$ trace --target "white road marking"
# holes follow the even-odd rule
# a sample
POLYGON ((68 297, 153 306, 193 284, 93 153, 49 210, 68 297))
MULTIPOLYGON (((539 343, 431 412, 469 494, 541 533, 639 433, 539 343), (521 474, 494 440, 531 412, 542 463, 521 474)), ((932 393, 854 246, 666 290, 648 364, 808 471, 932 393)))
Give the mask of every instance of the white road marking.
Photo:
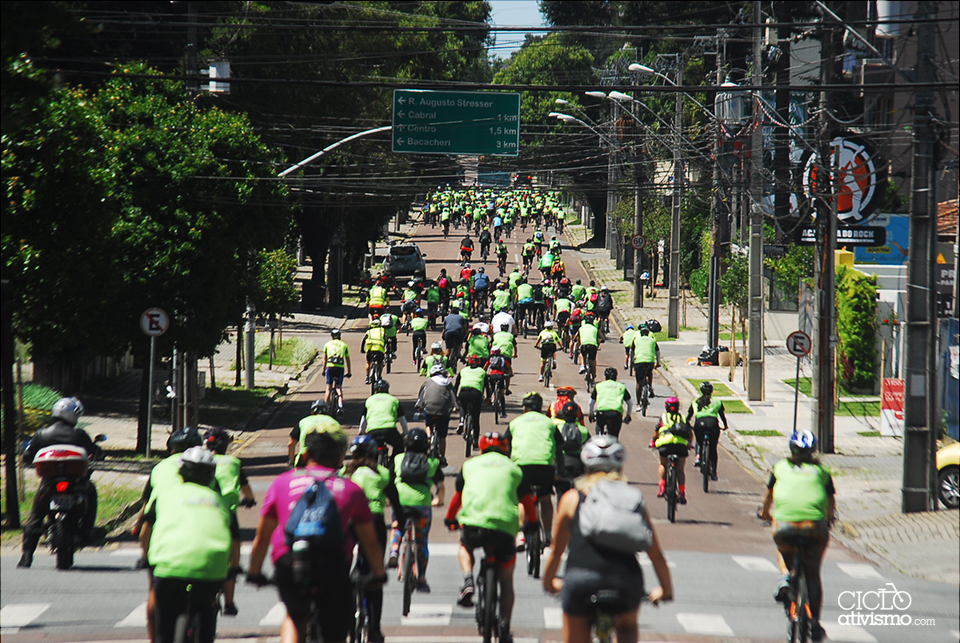
POLYGON ((252 544, 242 544, 240 550, 240 554, 245 556, 249 556, 252 552, 253 547, 252 544))
POLYGON ((954 638, 960 640, 960 630, 950 630, 950 635, 954 638))
POLYGON ((27 626, 44 613, 52 605, 49 603, 15 603, 4 606, 0 611, 0 628, 3 628, 3 634, 12 634, 17 632, 17 628, 27 626))
POLYGON ((779 573, 778 567, 771 561, 765 558, 749 556, 732 556, 733 560, 740 566, 749 571, 755 571, 779 573))
POLYGON ((458 553, 459 547, 459 543, 433 543, 429 545, 429 553, 431 557, 439 556, 440 557, 456 557, 458 553))
POLYGON ((845 563, 837 563, 838 568, 852 578, 861 579, 880 579, 884 578, 878 572, 875 567, 869 564, 845 563))
POLYGON ((717 614, 695 613, 677 613, 677 620, 687 633, 708 635, 729 636, 733 636, 734 632, 729 626, 721 615, 717 614))
POLYGON ((563 613, 561 607, 545 607, 543 609, 544 629, 562 629, 562 619, 563 613))
POLYGON ((283 622, 286 615, 285 605, 281 602, 277 602, 259 622, 259 626, 272 626, 279 627, 283 622))
POLYGON ((126 557, 141 557, 142 549, 138 547, 124 547, 116 550, 110 553, 111 556, 126 557))
POLYGON ((865 629, 859 626, 844 625, 822 622, 822 625, 827 633, 828 640, 833 641, 841 641, 851 643, 877 643, 877 639, 865 629))
POLYGON ((143 602, 133 610, 123 619, 115 624, 113 628, 140 627, 146 627, 146 613, 147 603, 143 602))
MULTIPOLYGON (((641 564, 648 565, 652 566, 652 562, 646 552, 640 552, 636 555, 638 559, 641 564)), ((664 560, 666 561, 668 568, 676 568, 676 563, 670 561, 668 557, 664 554, 664 560)))
POLYGON ((401 617, 401 625, 406 626, 449 626, 452 614, 453 606, 447 602, 443 604, 411 604, 409 616, 401 617))

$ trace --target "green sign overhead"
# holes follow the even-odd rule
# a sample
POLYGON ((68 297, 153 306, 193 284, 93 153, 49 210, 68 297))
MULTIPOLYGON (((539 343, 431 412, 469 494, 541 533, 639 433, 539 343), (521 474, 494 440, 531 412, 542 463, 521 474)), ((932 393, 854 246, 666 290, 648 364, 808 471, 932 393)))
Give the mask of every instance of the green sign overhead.
POLYGON ((398 89, 393 91, 393 152, 408 153, 475 155, 500 155, 515 156, 519 154, 520 93, 490 92, 464 92, 398 89))

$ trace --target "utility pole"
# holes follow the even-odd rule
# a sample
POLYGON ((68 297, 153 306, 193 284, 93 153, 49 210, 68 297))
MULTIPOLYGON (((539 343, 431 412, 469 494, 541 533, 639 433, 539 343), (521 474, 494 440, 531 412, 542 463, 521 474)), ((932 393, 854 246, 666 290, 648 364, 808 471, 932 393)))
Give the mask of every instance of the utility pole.
MULTIPOLYGON (((679 333, 679 299, 680 277, 680 231, 682 186, 684 171, 681 153, 681 136, 683 121, 683 94, 680 90, 675 92, 674 159, 672 215, 669 272, 668 338, 677 338, 679 333)), ((678 88, 683 85, 684 61, 682 56, 676 55, 676 79, 675 84, 678 88)))
MULTIPOLYGON (((814 366, 812 388, 813 398, 811 419, 812 430, 816 435, 822 452, 828 454, 834 453, 834 402, 835 380, 834 356, 835 338, 835 289, 836 201, 832 192, 831 168, 832 164, 831 142, 833 138, 833 126, 829 115, 833 112, 834 98, 830 91, 823 89, 820 93, 820 107, 814 189, 816 205, 816 257, 814 277, 816 286, 815 317, 816 322, 813 339, 814 366)), ((834 81, 837 62, 837 33, 834 23, 824 21, 821 42, 821 85, 828 86, 834 81)))
MULTIPOLYGON (((764 354, 763 319, 763 186, 764 181, 763 164, 763 113, 759 106, 763 95, 757 90, 754 101, 754 125, 752 134, 749 265, 749 307, 747 389, 748 400, 758 401, 763 399, 764 354)), ((760 1, 755 0, 753 4, 754 19, 753 66, 753 83, 757 88, 763 84, 763 52, 762 48, 763 28, 760 1)))
MULTIPOLYGON (((721 258, 725 252, 724 244, 729 242, 729 227, 726 198, 725 174, 722 170, 723 156, 726 140, 725 124, 722 120, 717 100, 715 100, 713 124, 715 128, 713 159, 714 163, 712 194, 712 238, 708 282, 708 335, 707 344, 709 348, 719 347, 719 320, 720 294, 719 285, 721 258)), ((724 82, 725 58, 725 31, 720 29, 717 38, 717 60, 716 64, 717 84, 722 86, 724 82)))
MULTIPOLYGON (((643 235, 643 185, 645 178, 642 131, 642 127, 637 127, 633 144, 634 190, 635 198, 634 221, 634 235, 643 235)), ((634 260, 634 288, 633 307, 638 308, 643 308, 643 282, 641 278, 643 266, 643 258, 644 250, 634 248, 633 252, 634 260)))
MULTIPOLYGON (((935 263, 937 224, 937 138, 933 122, 935 118, 934 93, 928 88, 914 93, 914 147, 906 306, 906 328, 902 511, 906 513, 926 511, 934 508, 936 502, 935 457, 937 431, 936 402, 936 361, 937 327, 935 263)), ((917 25, 917 57, 913 80, 917 83, 931 83, 936 81, 934 50, 937 39, 937 2, 919 1, 915 18, 921 21, 917 25)))

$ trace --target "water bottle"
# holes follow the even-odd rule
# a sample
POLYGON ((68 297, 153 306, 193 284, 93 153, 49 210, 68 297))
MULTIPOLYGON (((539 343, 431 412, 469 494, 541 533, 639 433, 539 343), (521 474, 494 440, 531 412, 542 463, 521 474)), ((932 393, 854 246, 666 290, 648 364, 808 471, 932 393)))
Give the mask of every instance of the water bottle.
POLYGON ((292 576, 294 584, 300 586, 305 586, 310 584, 310 569, 309 542, 305 540, 298 540, 293 543, 291 550, 292 552, 292 576))

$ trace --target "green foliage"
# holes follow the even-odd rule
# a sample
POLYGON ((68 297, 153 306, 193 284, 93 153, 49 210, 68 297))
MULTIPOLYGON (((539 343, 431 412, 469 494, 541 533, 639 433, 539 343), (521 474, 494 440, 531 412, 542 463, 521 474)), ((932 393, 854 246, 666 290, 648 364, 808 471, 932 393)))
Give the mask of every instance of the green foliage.
POLYGON ((726 269, 718 281, 723 303, 737 307, 742 315, 747 309, 749 294, 749 261, 747 255, 735 253, 728 257, 726 269))
POLYGON ((697 296, 701 303, 705 303, 708 299, 709 277, 709 267, 706 265, 702 265, 689 274, 688 279, 690 288, 693 294, 697 296))
POLYGON ((872 389, 877 379, 878 365, 878 353, 876 349, 876 335, 878 328, 876 305, 877 297, 876 278, 842 266, 837 271, 836 294, 838 348, 837 377, 847 388, 862 389, 872 389))
POLYGON ((276 250, 261 250, 258 259, 258 286, 255 301, 256 309, 258 313, 273 319, 279 316, 287 316, 300 297, 295 285, 295 279, 297 267, 297 260, 294 255, 281 248, 276 250))
POLYGON ((764 263, 766 268, 772 270, 777 281, 786 292, 795 292, 794 289, 798 288, 801 281, 808 281, 813 278, 815 263, 815 248, 811 246, 791 245, 784 256, 777 259, 765 258, 764 263))

